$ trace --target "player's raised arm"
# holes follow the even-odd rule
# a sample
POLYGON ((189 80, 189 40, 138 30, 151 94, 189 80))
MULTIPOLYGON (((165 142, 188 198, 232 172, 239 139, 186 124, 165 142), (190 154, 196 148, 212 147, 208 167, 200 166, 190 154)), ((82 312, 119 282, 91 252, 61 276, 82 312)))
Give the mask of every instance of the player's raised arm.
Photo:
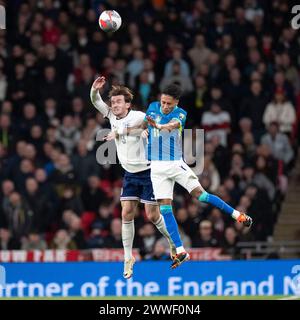
POLYGON ((110 113, 110 109, 108 105, 104 102, 101 96, 99 91, 102 89, 105 83, 106 82, 105 77, 101 76, 102 77, 98 77, 94 82, 91 88, 90 95, 91 100, 95 108, 100 112, 101 112, 104 117, 108 117, 110 113))

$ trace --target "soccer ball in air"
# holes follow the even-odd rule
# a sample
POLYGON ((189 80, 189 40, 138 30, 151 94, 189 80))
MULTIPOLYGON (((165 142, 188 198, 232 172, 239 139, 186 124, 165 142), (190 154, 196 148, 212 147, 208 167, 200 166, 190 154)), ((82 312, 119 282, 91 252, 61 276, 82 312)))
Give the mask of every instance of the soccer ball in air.
POLYGON ((99 25, 102 30, 106 32, 113 32, 117 31, 120 27, 122 22, 121 16, 114 10, 106 10, 102 12, 99 18, 99 25))

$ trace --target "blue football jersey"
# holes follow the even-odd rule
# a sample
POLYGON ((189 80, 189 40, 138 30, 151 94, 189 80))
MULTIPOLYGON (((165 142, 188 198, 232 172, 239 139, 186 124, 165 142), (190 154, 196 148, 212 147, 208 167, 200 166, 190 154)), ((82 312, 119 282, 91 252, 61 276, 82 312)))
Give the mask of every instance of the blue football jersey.
POLYGON ((163 160, 161 161, 180 160, 182 157, 182 133, 185 125, 187 112, 181 108, 177 106, 168 114, 165 114, 162 112, 160 102, 157 101, 150 104, 147 110, 146 115, 152 118, 159 124, 168 124, 171 120, 175 120, 180 123, 180 127, 169 132, 163 130, 163 131, 148 125, 149 133, 147 153, 147 158, 150 160, 163 160))

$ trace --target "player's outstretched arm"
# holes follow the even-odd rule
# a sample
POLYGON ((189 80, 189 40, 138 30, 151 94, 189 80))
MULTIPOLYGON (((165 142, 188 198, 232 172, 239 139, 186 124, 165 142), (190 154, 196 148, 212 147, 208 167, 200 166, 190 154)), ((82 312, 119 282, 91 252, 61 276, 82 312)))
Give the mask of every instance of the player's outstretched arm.
POLYGON ((125 134, 138 135, 140 135, 147 127, 147 123, 146 121, 142 121, 139 125, 136 125, 131 127, 127 127, 125 130, 125 134))
POLYGON ((171 131, 180 127, 180 125, 181 125, 179 121, 175 119, 170 120, 170 122, 166 124, 158 124, 154 119, 149 116, 146 117, 149 125, 160 130, 166 130, 171 131))
POLYGON ((110 109, 108 105, 103 101, 99 91, 102 89, 106 81, 105 78, 106 77, 100 76, 94 82, 91 88, 90 95, 91 100, 94 106, 98 111, 102 113, 104 117, 108 117, 110 112, 110 109))

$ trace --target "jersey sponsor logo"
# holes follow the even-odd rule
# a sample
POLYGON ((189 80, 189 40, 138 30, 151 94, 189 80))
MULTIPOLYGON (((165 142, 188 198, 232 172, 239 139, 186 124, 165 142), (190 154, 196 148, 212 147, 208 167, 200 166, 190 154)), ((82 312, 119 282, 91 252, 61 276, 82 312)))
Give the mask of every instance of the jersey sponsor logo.
POLYGON ((179 114, 179 119, 182 120, 185 118, 185 115, 182 113, 179 114))

